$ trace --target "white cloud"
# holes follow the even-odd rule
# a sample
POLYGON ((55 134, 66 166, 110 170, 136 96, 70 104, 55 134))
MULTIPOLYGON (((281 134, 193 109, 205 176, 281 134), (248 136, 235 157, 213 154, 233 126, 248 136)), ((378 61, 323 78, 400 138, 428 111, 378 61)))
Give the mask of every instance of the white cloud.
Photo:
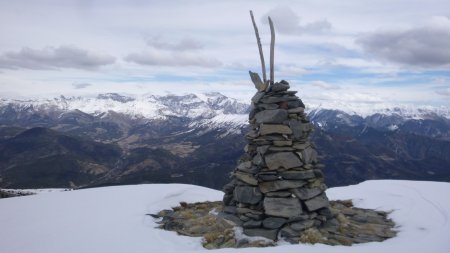
MULTIPOLYGON (((206 86, 196 84, 209 83, 206 90, 251 97, 254 92, 247 70, 260 71, 259 58, 248 10, 253 9, 257 21, 267 22, 267 13, 273 17, 277 31, 277 37, 275 57, 276 79, 297 80, 308 83, 307 89, 302 89, 302 94, 330 100, 339 98, 339 93, 347 92, 348 84, 363 85, 357 90, 361 93, 376 86, 378 91, 389 90, 390 85, 407 87, 394 96, 386 95, 386 99, 408 101, 423 101, 426 92, 426 101, 450 105, 448 98, 437 94, 432 86, 434 77, 449 77, 441 70, 448 67, 435 61, 423 68, 418 57, 413 58, 415 65, 407 64, 395 54, 401 52, 419 52, 410 48, 393 52, 393 56, 379 54, 371 58, 360 45, 355 43, 357 36, 384 28, 403 33, 423 27, 431 27, 435 30, 446 30, 448 26, 448 17, 431 17, 444 14, 448 7, 447 0, 409 1, 407 5, 402 1, 379 0, 372 2, 355 0, 341 1, 320 0, 316 1, 293 1, 289 0, 269 1, 252 0, 246 1, 175 0, 171 1, 113 0, 99 0, 82 3, 78 0, 57 1, 53 0, 34 1, 0 1, 0 31, 0 92, 31 93, 45 92, 64 93, 69 91, 78 93, 95 92, 127 92, 133 85, 139 85, 152 92, 166 89, 168 81, 172 83, 171 90, 204 90, 206 86), (59 45, 69 45, 89 53, 72 55, 55 51, 59 45), (118 59, 115 64, 99 61, 98 52, 107 52, 118 59), (311 80, 324 80, 327 84, 340 86, 340 90, 327 90, 325 85, 310 85, 311 80), (65 71, 35 71, 31 69, 61 69, 65 71), (79 90, 74 84, 93 84, 79 90), (44 48, 49 45, 56 46, 46 54, 44 48), (33 53, 21 52, 20 48, 29 48, 33 53), (333 92, 338 95, 332 97, 325 94, 333 92), (239 80, 245 80, 239 85, 233 85, 239 80), (43 52, 46 57, 38 56, 43 52), (95 69, 99 71, 84 71, 95 69)), ((269 27, 259 24, 267 64, 268 62, 269 27)), ((448 52, 448 47, 441 47, 441 57, 448 52)), ((433 55, 436 49, 418 51, 433 55)), ((428 45, 432 42, 417 40, 428 45)), ((446 82, 438 86, 449 86, 446 82)))
POLYGON ((203 48, 203 44, 198 41, 188 37, 184 38, 177 42, 173 42, 165 41, 160 37, 159 36, 157 37, 153 37, 147 40, 147 45, 148 45, 157 49, 176 51, 185 51, 198 50, 203 48))
POLYGON ((141 52, 136 52, 128 54, 124 59, 126 61, 135 63, 141 65, 163 66, 170 67, 193 66, 207 68, 213 68, 222 66, 222 62, 212 57, 207 57, 203 55, 203 45, 198 41, 188 37, 186 37, 178 41, 173 39, 175 42, 164 40, 159 36, 154 36, 147 40, 147 44, 150 48, 141 52))
POLYGON ((212 68, 221 66, 222 64, 219 60, 212 58, 204 57, 195 53, 189 52, 171 52, 151 50, 147 50, 139 53, 132 53, 125 57, 125 61, 132 62, 142 65, 163 66, 195 66, 208 68, 212 68))
POLYGON ((325 81, 317 80, 318 81, 313 81, 312 80, 311 85, 325 90, 336 90, 340 89, 340 86, 336 85, 333 85, 326 82, 325 81))
POLYGON ((88 83, 73 83, 72 86, 76 89, 82 89, 86 88, 90 86, 92 86, 92 84, 88 83))
POLYGON ((275 75, 282 76, 280 77, 291 76, 300 76, 306 74, 308 71, 305 69, 301 67, 295 65, 289 64, 291 65, 287 65, 283 64, 285 65, 280 65, 275 71, 275 75))
POLYGON ((400 30, 387 30, 370 33, 361 37, 357 41, 368 53, 382 59, 401 64, 422 67, 441 67, 450 66, 450 20, 445 17, 434 17, 432 21, 423 26, 400 30))
POLYGON ((450 83, 450 79, 446 77, 441 76, 437 76, 432 78, 432 82, 435 84, 441 85, 445 84, 449 84, 450 83))
POLYGON ((274 26, 277 31, 282 34, 303 34, 308 33, 312 34, 325 32, 330 30, 332 26, 330 22, 325 19, 315 21, 308 23, 300 24, 300 18, 290 7, 284 6, 280 6, 270 10, 267 14, 263 16, 262 21, 264 23, 268 23, 268 16, 270 16, 274 23, 274 26))
POLYGON ((450 86, 446 86, 448 87, 440 87, 436 88, 435 93, 442 96, 450 98, 450 86))
POLYGON ((111 64, 115 62, 115 58, 111 56, 89 51, 73 46, 61 46, 59 47, 48 47, 41 49, 34 49, 25 47, 20 50, 15 52, 13 51, 7 52, 0 55, 0 68, 7 69, 33 69, 35 70, 50 69, 71 68, 76 69, 95 69, 102 66, 111 64))

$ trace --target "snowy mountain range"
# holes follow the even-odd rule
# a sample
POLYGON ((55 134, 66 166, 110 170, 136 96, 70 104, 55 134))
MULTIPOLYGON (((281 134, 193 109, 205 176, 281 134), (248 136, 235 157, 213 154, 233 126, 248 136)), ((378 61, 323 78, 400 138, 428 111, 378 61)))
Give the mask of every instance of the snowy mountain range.
MULTIPOLYGON (((56 111, 68 111, 79 110, 85 113, 97 116, 113 111, 131 116, 135 118, 143 118, 151 120, 164 119, 171 117, 184 117, 195 120, 202 119, 210 119, 212 123, 227 122, 238 125, 243 125, 247 123, 247 117, 243 116, 248 113, 250 105, 216 92, 211 93, 178 95, 159 95, 145 94, 140 96, 109 93, 83 97, 77 96, 66 97, 62 95, 54 98, 36 98, 22 99, 0 98, 0 108, 10 107, 17 111, 27 111, 31 110, 50 113, 56 111)), ((402 104, 375 104, 371 107, 338 103, 331 101, 327 104, 307 104, 307 110, 314 116, 324 111, 339 111, 348 115, 364 118, 371 117, 370 121, 375 121, 383 117, 395 118, 396 123, 411 119, 420 120, 442 118, 450 119, 450 107, 417 106, 402 104)), ((342 114, 336 116, 345 118, 342 114)))
POLYGON ((140 96, 127 96, 114 93, 108 93, 104 94, 100 94, 95 97, 68 97, 62 96, 54 98, 16 99, 0 99, 0 108, 4 114, 6 109, 24 113, 39 112, 46 114, 51 114, 57 112, 63 113, 78 110, 94 116, 106 117, 109 112, 121 113, 135 119, 160 120, 166 120, 172 117, 181 117, 193 120, 203 120, 207 119, 206 123, 216 126, 223 124, 232 124, 236 126, 241 126, 246 124, 249 105, 227 97, 219 93, 190 94, 184 95, 174 95, 158 96, 149 94, 140 96))
MULTIPOLYGON (((0 99, 0 187, 81 187, 98 185, 152 182, 173 182, 197 184, 218 189, 227 181, 229 172, 233 169, 246 144, 244 136, 247 130, 250 105, 217 93, 157 96, 149 94, 138 96, 109 93, 95 96, 17 99, 5 98, 0 99)), ((326 166, 328 185, 340 185, 360 182, 369 179, 385 178, 450 181, 450 114, 448 108, 414 108, 400 105, 390 108, 373 107, 372 112, 358 107, 359 114, 347 107, 330 104, 331 109, 306 103, 310 119, 316 127, 312 139, 317 145, 322 161, 326 166)))
MULTIPOLYGON (((44 117, 59 120, 73 117, 75 113, 81 113, 88 117, 94 117, 100 120, 115 117, 119 114, 131 121, 142 123, 168 121, 175 118, 189 121, 188 128, 192 131, 200 128, 213 129, 227 129, 226 134, 239 133, 248 123, 248 113, 251 107, 249 103, 243 103, 216 92, 212 93, 177 95, 159 95, 145 94, 140 96, 111 93, 99 94, 95 96, 78 97, 69 97, 61 96, 53 98, 40 98, 18 99, 4 98, 0 99, 0 123, 8 125, 28 120, 31 116, 40 118, 44 117)), ((338 124, 353 126, 363 125, 384 131, 392 131, 405 128, 410 132, 426 135, 435 138, 450 139, 450 108, 444 107, 401 105, 381 105, 365 106, 336 104, 332 101, 325 106, 321 104, 313 104, 306 107, 312 122, 319 128, 328 128, 338 124)))

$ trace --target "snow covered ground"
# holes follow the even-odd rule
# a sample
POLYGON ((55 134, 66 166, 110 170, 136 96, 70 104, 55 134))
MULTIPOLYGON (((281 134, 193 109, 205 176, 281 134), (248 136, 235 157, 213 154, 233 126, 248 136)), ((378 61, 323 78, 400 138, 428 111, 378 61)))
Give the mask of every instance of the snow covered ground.
MULTIPOLYGON (((143 252, 189 252, 202 251, 201 239, 179 236, 175 233, 156 229, 154 219, 144 214, 151 213, 177 205, 181 201, 191 202, 209 200, 221 200, 222 192, 197 186, 177 184, 153 184, 109 187, 63 192, 55 191, 29 196, 4 199, 0 199, 0 253, 40 253, 103 252, 107 253, 122 252, 138 253, 143 252)), ((380 243, 368 243, 349 247, 320 245, 283 245, 273 248, 223 249, 218 251, 227 253, 232 252, 271 252, 296 253, 300 252, 319 253, 363 252, 368 253, 380 252, 437 253, 450 253, 450 183, 407 181, 381 180, 369 181, 356 185, 328 189, 327 194, 332 199, 353 199, 355 204, 359 207, 393 211, 390 217, 399 225, 397 237, 380 243)))

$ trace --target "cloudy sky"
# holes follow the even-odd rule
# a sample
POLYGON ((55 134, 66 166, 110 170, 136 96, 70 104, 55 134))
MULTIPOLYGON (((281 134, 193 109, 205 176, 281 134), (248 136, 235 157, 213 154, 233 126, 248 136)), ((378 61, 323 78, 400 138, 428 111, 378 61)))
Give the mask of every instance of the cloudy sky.
POLYGON ((254 12, 268 63, 270 34, 267 19, 268 14, 274 20, 277 37, 275 59, 275 78, 288 80, 304 99, 318 102, 404 103, 450 107, 450 3, 446 0, 379 0, 375 1, 355 0, 338 1, 328 0, 265 1, 259 0, 240 1, 190 0, 159 1, 143 0, 98 0, 60 1, 56 0, 12 1, 0 0, 0 97, 87 94, 117 92, 134 94, 151 93, 161 94, 217 91, 236 98, 247 99, 253 95, 254 89, 247 70, 261 72, 257 47, 249 14, 251 8, 254 12))

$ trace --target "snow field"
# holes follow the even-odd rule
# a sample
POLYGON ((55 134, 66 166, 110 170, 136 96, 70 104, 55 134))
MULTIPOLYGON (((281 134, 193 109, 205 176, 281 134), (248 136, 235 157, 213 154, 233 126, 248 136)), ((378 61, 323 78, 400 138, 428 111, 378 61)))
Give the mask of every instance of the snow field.
MULTIPOLYGON (((29 196, 4 199, 0 199, 0 244, 2 253, 103 252, 107 253, 122 252, 194 252, 206 250, 201 245, 201 239, 179 236, 174 232, 165 231, 155 228, 156 224, 152 218, 144 214, 153 213, 175 206, 181 201, 192 202, 210 200, 222 200, 222 192, 198 186, 178 184, 151 184, 145 185, 116 186, 63 192, 55 191, 29 196)), ((446 253, 450 252, 450 225, 449 221, 450 207, 450 183, 386 180, 367 181, 357 185, 328 189, 327 193, 330 199, 354 199, 354 204, 358 207, 392 211, 390 216, 398 225, 398 237, 379 243, 371 243, 356 245, 350 247, 321 245, 289 245, 284 243, 274 248, 222 249, 217 252, 277 252, 290 253, 306 252, 310 253, 371 252, 446 253)))

